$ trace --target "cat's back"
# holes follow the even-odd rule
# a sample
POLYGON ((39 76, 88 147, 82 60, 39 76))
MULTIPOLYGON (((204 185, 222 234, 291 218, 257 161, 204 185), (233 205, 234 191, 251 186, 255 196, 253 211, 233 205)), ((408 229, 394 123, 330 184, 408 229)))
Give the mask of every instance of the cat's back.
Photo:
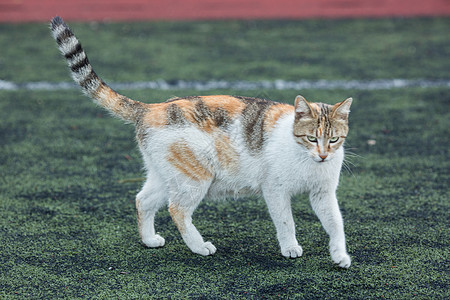
POLYGON ((294 107, 290 105, 264 99, 247 97, 220 95, 215 95, 211 96, 193 96, 182 98, 173 98, 161 103, 148 105, 148 111, 143 118, 142 125, 149 128, 159 128, 175 126, 179 128, 182 127, 194 127, 208 133, 212 133, 218 130, 226 132, 233 123, 239 122, 242 130, 249 142, 249 146, 254 150, 260 146, 258 138, 262 138, 264 134, 270 132, 275 125, 279 118, 286 114, 293 113, 294 107))

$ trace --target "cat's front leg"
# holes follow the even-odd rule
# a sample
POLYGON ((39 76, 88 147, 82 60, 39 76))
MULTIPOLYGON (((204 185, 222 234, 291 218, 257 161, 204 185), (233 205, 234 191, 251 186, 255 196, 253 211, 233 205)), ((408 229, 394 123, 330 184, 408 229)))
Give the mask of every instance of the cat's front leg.
POLYGON ((344 268, 348 268, 351 263, 351 259, 346 250, 346 246, 344 229, 342 216, 340 212, 337 199, 334 191, 320 191, 318 192, 311 192, 310 197, 311 204, 313 209, 320 220, 325 230, 328 234, 330 238, 330 253, 333 261, 341 267, 344 268))
POLYGON ((298 243, 295 234, 295 226, 292 214, 290 198, 288 195, 280 196, 280 194, 273 191, 264 191, 264 197, 266 201, 270 215, 275 225, 277 233, 277 237, 280 245, 282 255, 289 258, 296 258, 301 256, 303 252, 302 247, 298 243))

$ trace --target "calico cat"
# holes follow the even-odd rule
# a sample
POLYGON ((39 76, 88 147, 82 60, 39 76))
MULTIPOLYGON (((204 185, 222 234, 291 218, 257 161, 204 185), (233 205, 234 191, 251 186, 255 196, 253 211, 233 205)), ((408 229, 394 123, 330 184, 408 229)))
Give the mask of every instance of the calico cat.
POLYGON ((162 247, 165 243, 165 239, 155 232, 154 223, 155 214, 163 205, 168 204, 170 214, 187 246, 195 253, 206 255, 214 254, 217 248, 210 242, 205 242, 192 222, 192 214, 203 198, 239 197, 248 193, 259 193, 264 197, 275 226, 282 256, 293 258, 302 256, 302 248, 297 242, 290 201, 294 194, 309 192, 311 205, 330 238, 330 253, 333 261, 341 267, 348 268, 352 261, 347 253, 343 223, 336 196, 336 191, 344 155, 343 145, 348 133, 348 118, 352 98, 333 105, 307 102, 301 95, 296 97, 294 106, 256 98, 227 96, 223 95, 174 98, 162 103, 148 104, 132 100, 114 91, 94 72, 80 43, 60 17, 55 17, 51 23, 52 33, 70 68, 74 81, 80 85, 84 93, 116 116, 135 125, 137 139, 147 173, 146 182, 136 198, 138 228, 143 243, 149 247, 162 247))

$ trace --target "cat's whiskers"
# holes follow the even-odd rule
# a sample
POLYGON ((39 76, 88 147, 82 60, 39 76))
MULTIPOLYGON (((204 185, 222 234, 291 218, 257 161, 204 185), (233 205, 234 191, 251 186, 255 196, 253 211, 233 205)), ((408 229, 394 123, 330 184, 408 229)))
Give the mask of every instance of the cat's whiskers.
POLYGON ((356 162, 355 164, 352 160, 353 159, 363 159, 364 157, 355 153, 351 151, 348 150, 351 149, 357 149, 355 148, 346 148, 345 151, 345 157, 343 163, 343 168, 347 171, 354 177, 356 177, 355 176, 351 168, 351 167, 356 168, 357 168, 356 162))
POLYGON ((355 176, 349 165, 347 161, 344 160, 342 166, 343 166, 343 170, 344 168, 352 177, 356 177, 355 176))

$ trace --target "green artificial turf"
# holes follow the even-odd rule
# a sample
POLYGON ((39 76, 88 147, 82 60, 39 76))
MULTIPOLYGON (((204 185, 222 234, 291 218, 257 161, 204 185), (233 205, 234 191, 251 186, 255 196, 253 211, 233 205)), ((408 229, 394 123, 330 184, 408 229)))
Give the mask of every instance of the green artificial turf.
MULTIPOLYGON (((162 249, 148 249, 140 244, 135 217, 134 198, 142 183, 134 180, 143 176, 141 159, 134 141, 133 127, 111 118, 77 91, 0 91, 0 298, 34 299, 77 298, 98 299, 183 298, 223 299, 241 298, 354 299, 449 299, 449 161, 450 95, 448 87, 380 90, 270 90, 252 91, 218 90, 201 94, 236 94, 263 97, 290 102, 299 92, 309 99, 333 103, 354 96, 347 149, 359 156, 349 155, 350 171, 343 170, 338 196, 345 221, 348 249, 353 261, 351 268, 345 271, 333 265, 328 253, 328 238, 303 195, 292 200, 298 238, 305 251, 302 258, 292 260, 281 257, 272 222, 262 199, 254 198, 202 203, 194 215, 194 222, 205 237, 219 248, 215 256, 203 257, 191 253, 184 244, 166 209, 157 214, 156 227, 167 243, 162 249)), ((344 79, 411 78, 448 79, 450 44, 448 37, 449 19, 397 19, 393 20, 282 21, 103 24, 70 24, 83 43, 97 72, 108 81, 136 81, 162 78, 199 80, 220 79, 344 79)), ((34 81, 69 81, 68 72, 44 24, 10 25, 1 24, 0 29, 0 79, 17 82, 34 81)), ((131 97, 149 102, 165 100, 170 97, 200 94, 192 90, 161 91, 155 90, 121 91, 131 97)))

